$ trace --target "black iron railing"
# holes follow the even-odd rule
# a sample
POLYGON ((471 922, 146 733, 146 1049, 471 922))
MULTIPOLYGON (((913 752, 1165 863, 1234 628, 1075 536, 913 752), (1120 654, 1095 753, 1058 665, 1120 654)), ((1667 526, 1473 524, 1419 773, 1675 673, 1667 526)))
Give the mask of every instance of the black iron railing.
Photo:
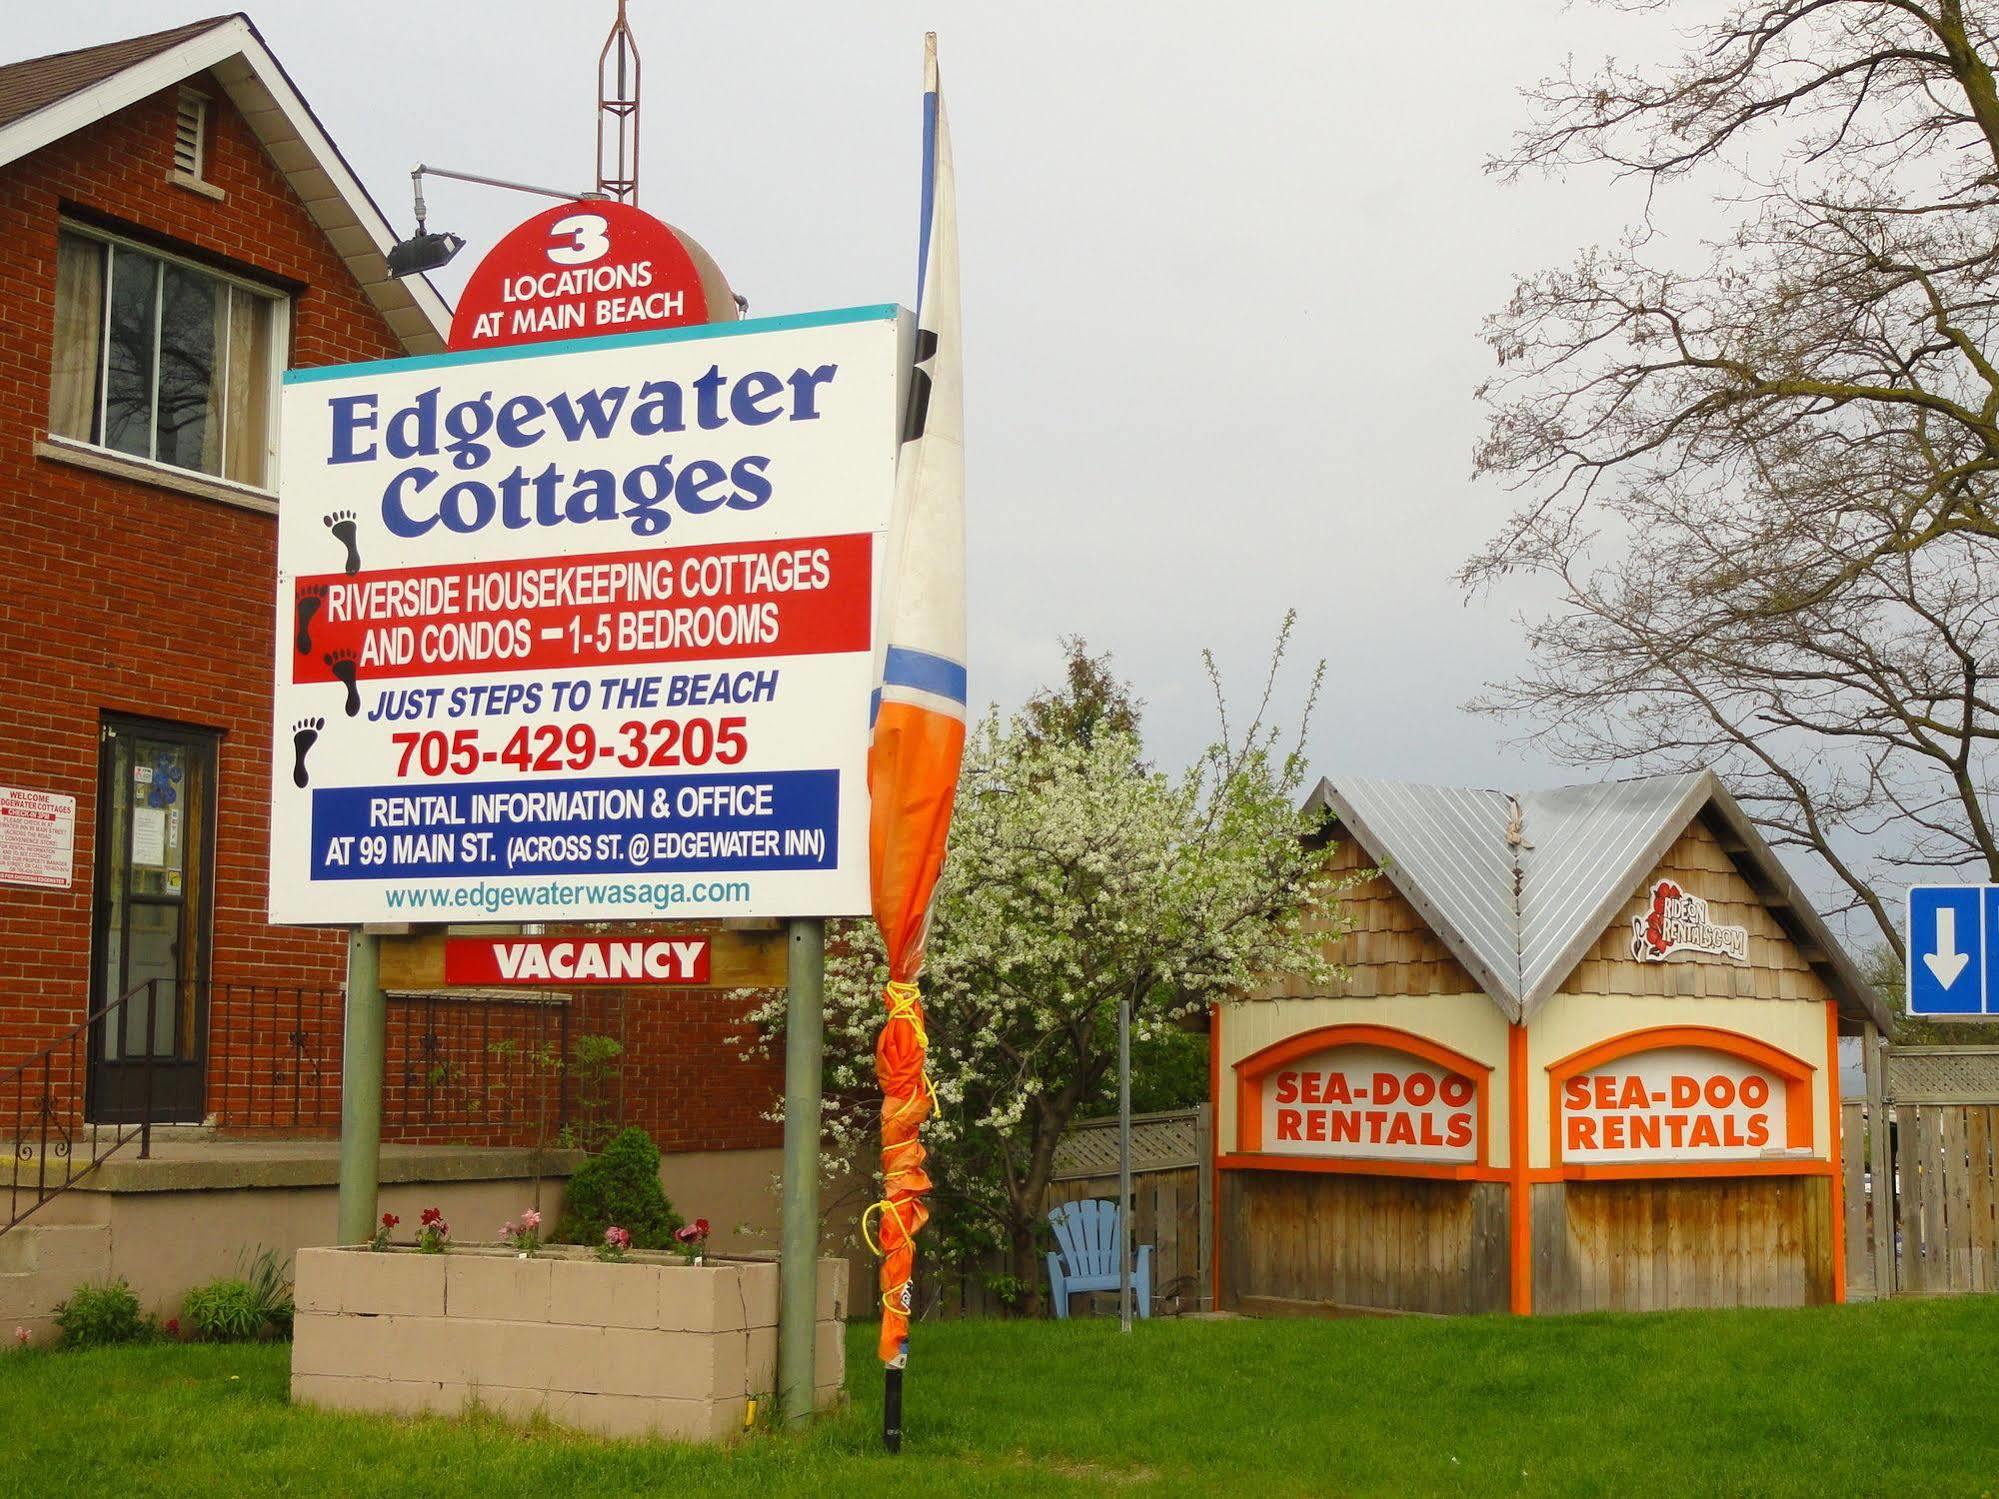
POLYGON ((122 1035, 129 1018, 142 1004, 149 1024, 158 984, 154 981, 138 987, 101 1007, 34 1055, 0 1075, 0 1106, 11 1110, 10 1145, 4 1161, 7 1212, 0 1224, 1 1234, 98 1167, 107 1158, 137 1140, 141 1159, 150 1154, 154 1059, 150 1052, 134 1061, 138 1069, 140 1108, 137 1119, 116 1123, 83 1122, 92 1049, 105 1034, 122 1035))
MULTIPOLYGON (((554 1140, 568 1121, 569 1003, 565 998, 392 992, 387 999, 383 1127, 385 1140, 414 1143, 539 1144, 554 1140)), ((217 985, 208 998, 208 1119, 228 1133, 332 1134, 339 1128, 344 994, 340 989, 217 985)))
MULTIPOLYGON (((0 1108, 11 1118, 0 1184, 6 1199, 0 1234, 136 1141, 141 1160, 150 1156, 155 1126, 205 1123, 220 1134, 334 1136, 340 1125, 344 991, 338 988, 153 980, 106 1004, 0 1077, 0 1108)), ((388 995, 383 1127, 385 1141, 428 1144, 547 1146, 566 1141, 572 1110, 571 1010, 567 998, 423 993, 388 995)))

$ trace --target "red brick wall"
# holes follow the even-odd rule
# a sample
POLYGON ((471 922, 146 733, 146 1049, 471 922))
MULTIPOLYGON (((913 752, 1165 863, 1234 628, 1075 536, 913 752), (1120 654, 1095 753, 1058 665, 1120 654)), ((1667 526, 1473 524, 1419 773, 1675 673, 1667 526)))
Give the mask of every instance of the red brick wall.
MULTIPOLYGON (((392 997, 386 1021, 384 1138, 395 1143, 521 1145, 560 1143, 564 1121, 581 1143, 599 1144, 613 1127, 641 1125, 667 1153, 779 1146, 782 1126, 765 1118, 782 1092, 782 1066, 776 1059, 743 1060, 753 1033, 743 1005, 722 991, 585 989, 543 1005, 521 1000, 491 1002, 460 995, 392 997), (592 1077, 580 1060, 565 1081, 552 1059, 587 1055, 591 1037, 609 1037, 623 1049, 606 1076, 592 1077)), ((336 989, 278 991, 217 986, 208 1105, 230 1133, 281 1130, 309 1135, 336 1134, 340 1109, 340 996, 336 989)))
POLYGON ((264 515, 36 457, 33 446, 47 428, 58 224, 64 207, 87 209, 304 286, 293 302, 291 362, 306 365, 391 356, 401 348, 219 88, 213 85, 205 176, 227 195, 222 203, 169 182, 177 90, 167 89, 0 170, 0 589, 0 783, 71 794, 79 802, 74 888, 66 893, 0 889, 0 1068, 81 1020, 87 1000, 99 713, 110 709, 220 730, 212 971, 222 981, 339 983, 344 947, 338 934, 273 929, 263 919, 276 521, 264 515))
MULTIPOLYGON (((301 367, 397 355, 398 344, 221 90, 212 83, 205 177, 227 195, 222 203, 168 182, 177 89, 166 90, 0 170, 0 784, 71 794, 79 803, 74 887, 67 894, 0 888, 0 1074, 83 1019, 87 1002, 99 713, 113 710, 220 731, 212 972, 217 985, 339 987, 344 973, 344 940, 336 933, 270 927, 264 919, 276 521, 261 514, 35 456, 47 423, 58 223, 65 206, 88 210, 303 287, 292 300, 290 364, 301 367)), ((623 1117, 646 1126, 669 1151, 775 1145, 779 1132, 760 1117, 780 1092, 776 1068, 740 1063, 733 1008, 719 996, 579 997, 573 1029, 618 1035, 626 1047, 620 1079, 623 1117)), ((312 1014, 288 1026, 278 996, 237 991, 217 1002, 209 1102, 239 1125, 265 1126, 291 1118, 294 1027, 308 1037, 303 1102, 337 1100, 338 1021, 307 993, 312 1014)), ((390 1098, 390 1136, 433 1137, 431 1128, 397 1128, 390 1098)), ((0 1099, 0 1135, 10 1124, 13 1099, 0 1099)), ((405 1069, 392 1057, 391 1093, 405 1069)), ((475 1045, 458 1064, 477 1065, 475 1045)))
POLYGON ((623 1120, 645 1127, 664 1152, 780 1146, 783 1127, 764 1118, 782 1096, 782 1065, 778 1060, 742 1060, 754 1032, 745 1019, 748 1007, 717 991, 580 991, 571 1025, 580 1033, 608 1034, 618 1038, 625 1047, 619 1079, 623 1120))

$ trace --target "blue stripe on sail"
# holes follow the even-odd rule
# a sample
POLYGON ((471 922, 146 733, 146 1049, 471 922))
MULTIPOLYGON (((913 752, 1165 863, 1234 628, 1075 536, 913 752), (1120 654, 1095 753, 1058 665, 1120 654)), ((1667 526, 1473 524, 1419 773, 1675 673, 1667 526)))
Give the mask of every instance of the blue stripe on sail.
POLYGON ((935 92, 926 92, 923 101, 923 132, 919 254, 919 278, 916 311, 920 320, 923 309, 923 296, 932 229, 935 196, 936 144, 939 95, 935 92))
POLYGON ((944 657, 912 649, 891 646, 887 650, 883 673, 883 685, 911 688, 949 699, 963 705, 967 701, 968 679, 965 667, 944 657))

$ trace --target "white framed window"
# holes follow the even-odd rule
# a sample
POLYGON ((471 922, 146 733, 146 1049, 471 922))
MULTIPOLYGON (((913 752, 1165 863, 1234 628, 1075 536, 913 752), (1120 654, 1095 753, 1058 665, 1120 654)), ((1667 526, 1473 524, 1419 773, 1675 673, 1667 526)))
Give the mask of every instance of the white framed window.
POLYGON ((276 387, 286 335, 287 300, 269 290, 93 229, 64 224, 59 235, 50 435, 133 458, 268 491, 273 477, 276 387))

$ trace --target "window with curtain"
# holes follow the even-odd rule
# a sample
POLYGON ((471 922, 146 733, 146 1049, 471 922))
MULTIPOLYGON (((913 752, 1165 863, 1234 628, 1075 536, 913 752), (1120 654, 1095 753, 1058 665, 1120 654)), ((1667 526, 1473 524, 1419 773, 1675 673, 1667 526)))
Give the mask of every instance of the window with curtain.
POLYGON ((267 485, 274 336, 281 299, 195 266, 67 228, 59 236, 50 433, 139 458, 264 489, 267 485))

